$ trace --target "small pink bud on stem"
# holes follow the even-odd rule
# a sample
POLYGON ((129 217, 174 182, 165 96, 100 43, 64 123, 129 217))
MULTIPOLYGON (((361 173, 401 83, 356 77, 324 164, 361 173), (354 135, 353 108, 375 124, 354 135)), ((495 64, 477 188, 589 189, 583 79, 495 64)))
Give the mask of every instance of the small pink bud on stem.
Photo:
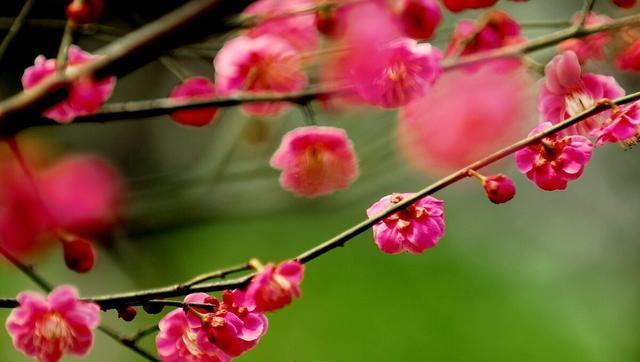
POLYGON ((469 175, 477 178, 481 182, 489 200, 494 203, 497 204, 505 203, 511 200, 515 195, 516 190, 513 181, 505 175, 501 174, 488 176, 484 176, 473 170, 468 170, 469 175))

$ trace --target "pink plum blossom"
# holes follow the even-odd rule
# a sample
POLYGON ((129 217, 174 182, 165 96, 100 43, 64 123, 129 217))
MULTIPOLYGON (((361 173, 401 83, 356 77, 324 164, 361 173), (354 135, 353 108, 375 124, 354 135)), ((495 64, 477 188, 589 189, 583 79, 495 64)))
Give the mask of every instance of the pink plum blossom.
MULTIPOLYGON (((396 254, 405 251, 414 254, 421 254, 425 249, 434 247, 445 233, 444 210, 444 202, 428 195, 404 209, 399 211, 379 222, 373 226, 374 240, 381 251, 390 254, 396 254)), ((367 216, 371 218, 383 212, 392 206, 413 195, 409 193, 386 195, 367 209, 367 216)))
MULTIPOLYGON (((181 102, 189 100, 207 100, 215 97, 215 86, 207 77, 192 77, 187 79, 172 90, 170 98, 177 102, 181 102)), ((218 111, 214 106, 210 108, 206 108, 192 109, 177 111, 171 114, 171 118, 178 123, 191 126, 203 126, 211 123, 214 119, 218 111)))
POLYGON ((47 298, 37 293, 29 292, 20 293, 17 298, 20 305, 13 310, 7 319, 6 324, 7 331, 11 335, 14 346, 28 356, 33 357, 41 362, 54 362, 60 360, 66 354, 85 356, 93 345, 93 331, 98 325, 100 321, 99 314, 100 310, 97 304, 80 301, 77 291, 73 287, 61 286, 52 291, 47 298))
POLYGON ((32 162, 34 176, 40 195, 35 190, 16 162, 10 159, 0 163, 0 245, 20 256, 31 254, 43 250, 54 238, 54 232, 60 229, 87 237, 96 237, 108 233, 120 221, 123 208, 124 189, 122 177, 112 165, 103 159, 93 155, 76 155, 62 158, 45 167, 32 162))
POLYGON ((438 78, 442 72, 441 62, 442 56, 439 50, 426 43, 419 44, 415 40, 407 38, 401 38, 385 45, 376 51, 370 50, 371 54, 367 57, 361 57, 365 54, 357 55, 360 61, 351 68, 351 81, 360 97, 371 104, 386 108, 395 108, 406 104, 417 98, 423 96, 438 78))
MULTIPOLYGON (((222 95, 228 95, 240 92, 247 94, 260 94, 277 92, 284 93, 299 91, 305 86, 307 79, 302 69, 300 55, 286 40, 269 34, 256 37, 241 36, 227 42, 218 53, 214 61, 217 91, 222 95)), ((243 109, 249 114, 261 116, 276 116, 288 107, 287 103, 273 102, 271 103, 251 103, 243 105, 243 109)))
MULTIPOLYGON (((605 58, 604 47, 611 41, 612 37, 608 32, 600 32, 581 38, 574 38, 566 40, 560 43, 558 47, 559 51, 562 52, 570 50, 576 53, 579 61, 583 64, 589 59, 596 60, 604 60, 605 58)), ((584 24, 587 26, 591 26, 605 24, 611 21, 611 18, 605 15, 598 14, 594 12, 590 12, 587 16, 584 24)), ((574 21, 578 21, 578 13, 574 17, 574 21)))
POLYGON ((531 75, 523 67, 507 72, 496 73, 489 67, 483 67, 474 72, 455 70, 445 72, 425 96, 403 107, 399 113, 398 134, 400 147, 404 154, 415 167, 429 175, 446 173, 464 166, 482 157, 498 148, 516 140, 522 128, 527 126, 536 119, 533 82, 531 75))
POLYGON ((267 311, 273 311, 282 308, 291 303, 293 297, 299 298, 301 294, 299 286, 302 281, 304 268, 303 264, 297 261, 286 261, 276 266, 271 263, 265 266, 252 280, 247 288, 245 297, 248 302, 253 303, 258 310, 267 311))
POLYGON ((271 167, 282 170, 279 181, 283 188, 297 195, 312 197, 330 194, 348 187, 358 176, 358 165, 352 142, 348 138, 344 130, 332 127, 309 126, 297 128, 285 134, 279 147, 273 155, 270 161, 271 167))
POLYGON ((232 359, 208 340, 206 334, 200 333, 201 329, 199 328, 194 329, 190 327, 186 316, 183 310, 177 309, 167 314, 159 323, 159 332, 156 338, 156 347, 161 360, 164 362, 227 362, 232 359))
POLYGON ((636 144, 638 138, 640 123, 640 105, 637 101, 626 106, 615 107, 611 113, 611 117, 599 128, 592 131, 592 136, 596 137, 596 145, 600 146, 606 143, 611 143, 636 144))
MULTIPOLYGON (((70 123, 75 117, 95 113, 101 106, 111 95, 116 83, 116 77, 108 77, 98 82, 92 79, 84 78, 78 80, 72 84, 69 90, 69 95, 66 99, 44 112, 43 115, 60 123, 70 123)), ((25 69, 22 79, 22 84, 25 90, 33 88, 47 77, 56 71, 57 63, 56 59, 46 59, 42 54, 35 59, 35 65, 25 69)), ((68 51, 68 63, 67 67, 70 68, 89 62, 97 58, 74 45, 71 45, 68 51)))
POLYGON ((627 71, 640 71, 640 40, 635 40, 624 48, 617 54, 616 59, 616 64, 619 69, 627 71))
MULTIPOLYGON (((495 10, 488 13, 480 20, 463 19, 458 22, 444 53, 446 57, 463 56, 475 54, 515 44, 525 40, 521 33, 521 29, 520 24, 516 21, 506 12, 499 10, 495 10)), ((496 70, 510 70, 518 67, 521 63, 520 59, 513 58, 493 60, 489 62, 472 64, 463 67, 473 72, 483 65, 489 64, 496 70)))
POLYGON ((190 328, 197 335, 196 340, 201 349, 210 349, 212 345, 231 357, 235 357, 254 347, 266 332, 268 327, 268 322, 264 314, 249 306, 245 299, 244 293, 238 290, 223 292, 221 301, 204 293, 196 293, 189 295, 184 299, 184 303, 193 303, 210 304, 214 307, 214 311, 196 310, 186 311, 187 321, 190 328))
MULTIPOLYGON (((624 95, 624 89, 621 88, 613 77, 590 73, 583 73, 577 56, 573 51, 567 51, 554 57, 545 67, 545 78, 538 96, 538 109, 544 119, 555 124, 585 111, 603 99, 614 99, 624 95)), ((609 116, 610 112, 606 111, 591 117, 570 128, 567 132, 588 136, 592 130, 600 126, 609 116)))
POLYGON ((246 8, 244 14, 255 17, 257 24, 246 33, 251 37, 258 37, 266 34, 276 36, 286 40, 296 49, 300 51, 313 51, 318 45, 318 36, 316 31, 314 14, 301 12, 304 10, 312 9, 316 4, 316 0, 260 0, 253 3, 246 8))
MULTIPOLYGON (((591 158, 593 146, 592 142, 584 136, 574 135, 561 137, 557 134, 543 138, 540 142, 531 145, 516 152, 515 157, 518 169, 543 190, 551 191, 556 190, 564 190, 567 186, 568 182, 578 179, 582 174, 585 166, 591 158)), ((531 136, 552 127, 551 122, 542 122, 528 134, 531 136)))

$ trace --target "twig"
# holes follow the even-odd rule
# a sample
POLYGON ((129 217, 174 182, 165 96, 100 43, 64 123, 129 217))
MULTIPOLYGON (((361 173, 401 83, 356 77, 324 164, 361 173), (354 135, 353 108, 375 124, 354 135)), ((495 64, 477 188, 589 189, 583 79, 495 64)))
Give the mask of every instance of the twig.
POLYGON ((125 339, 129 341, 131 343, 136 343, 143 338, 147 336, 155 333, 160 330, 158 324, 154 324, 152 325, 141 329, 129 336, 124 338, 125 339))
POLYGON ((149 361, 157 362, 161 362, 159 359, 143 349, 139 347, 136 343, 131 341, 125 337, 120 336, 117 332, 108 327, 102 325, 97 328, 111 338, 119 342, 123 345, 135 352, 144 358, 149 361))
MULTIPOLYGON (((610 109, 610 105, 600 102, 591 108, 544 131, 518 141, 447 176, 419 191, 412 196, 394 205, 383 212, 350 228, 330 239, 306 251, 294 258, 303 263, 307 263, 344 244, 370 228, 387 217, 409 206, 418 200, 443 189, 469 176, 468 170, 479 170, 531 144, 538 142, 543 138, 561 131, 603 111, 610 109)), ((86 298, 85 300, 95 302, 105 310, 117 308, 124 305, 140 305, 157 298, 177 297, 197 292, 211 292, 237 288, 244 288, 255 274, 253 273, 232 280, 206 283, 186 288, 181 284, 177 284, 160 288, 103 296, 86 298)), ((640 91, 611 101, 611 103, 619 105, 627 104, 640 99, 640 91)))
POLYGON ((584 28, 584 27, 589 15, 593 8, 595 4, 595 0, 585 0, 583 6, 583 7, 579 14, 577 20, 575 24, 575 28, 578 30, 584 28))
POLYGON ((190 280, 181 284, 181 288, 188 289, 196 285, 213 279, 220 278, 224 278, 228 275, 239 272, 251 270, 253 268, 247 263, 243 264, 240 264, 223 269, 207 273, 197 276, 190 280))
POLYGON ((12 23, 0 46, 0 62, 1 62, 8 48, 15 37, 19 32, 25 23, 26 19, 32 8, 35 0, 26 0, 26 1, 19 13, 12 23))
MULTIPOLYGON (((128 31, 109 26, 98 24, 82 24, 77 26, 77 31, 84 34, 91 35, 98 33, 102 33, 115 36, 124 36, 128 31)), ((31 28, 37 28, 46 30, 53 29, 63 29, 66 25, 66 20, 56 19, 29 19, 24 22, 25 27, 24 30, 31 28)), ((0 28, 10 28, 17 18, 0 17, 0 28)))
MULTIPOLYGON (((33 267, 22 262, 11 253, 7 250, 4 247, 0 246, 0 253, 13 265, 29 278, 37 285, 42 289, 48 292, 52 291, 52 286, 34 271, 33 267)), ((11 305, 11 299, 3 299, 1 305, 11 305)), ((13 308, 19 304, 14 300, 13 308)))

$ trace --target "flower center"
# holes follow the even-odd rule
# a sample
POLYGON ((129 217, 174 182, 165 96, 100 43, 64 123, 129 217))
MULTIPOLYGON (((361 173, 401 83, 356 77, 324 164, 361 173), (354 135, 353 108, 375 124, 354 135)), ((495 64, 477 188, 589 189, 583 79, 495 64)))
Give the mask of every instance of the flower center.
POLYGON ((53 312, 44 317, 42 320, 37 322, 36 325, 37 333, 43 338, 47 340, 70 340, 71 336, 71 332, 66 322, 60 314, 56 312, 53 312))
POLYGON ((582 91, 578 90, 571 93, 565 96, 565 102, 566 112, 572 117, 592 107, 595 103, 593 98, 582 91))
POLYGON ((187 329, 183 335, 182 338, 184 344, 189 353, 194 356, 201 356, 203 353, 200 349, 197 344, 197 334, 189 328, 187 328, 187 329))

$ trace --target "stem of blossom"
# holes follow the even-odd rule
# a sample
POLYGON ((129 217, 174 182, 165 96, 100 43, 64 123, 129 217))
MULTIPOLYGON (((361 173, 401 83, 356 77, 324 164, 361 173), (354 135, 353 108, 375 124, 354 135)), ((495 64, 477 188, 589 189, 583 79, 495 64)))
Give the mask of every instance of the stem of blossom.
POLYGON ((310 102, 306 102, 302 104, 299 105, 303 114, 304 122, 305 120, 306 125, 311 126, 317 126, 317 122, 316 120, 315 113, 311 107, 310 102))
MULTIPOLYGON (((53 289, 50 283, 49 283, 36 273, 31 265, 28 265, 22 262, 5 248, 0 245, 0 254, 4 256, 9 262, 17 268, 37 285, 42 289, 49 292, 53 289)), ((14 307, 18 305, 16 301, 14 307)), ((9 302, 6 299, 5 302, 9 302)))
POLYGON ((1 62, 8 48, 13 40, 25 23, 26 19, 32 8, 35 0, 26 0, 18 15, 13 21, 10 27, 8 32, 0 44, 0 62, 1 62))
POLYGON ((56 60, 56 67, 58 71, 64 73, 64 70, 66 67, 68 59, 68 52, 69 48, 73 41, 73 37, 75 25, 73 21, 69 19, 66 23, 62 39, 59 48, 56 60))
POLYGON ((578 18, 574 26, 577 30, 584 28, 586 20, 587 20, 589 14, 592 10, 595 4, 595 0, 585 0, 584 3, 583 7, 579 14, 578 18))
POLYGON ((467 172, 469 176, 477 178, 481 183, 484 183, 486 179, 486 177, 484 176, 472 169, 469 169, 467 172))
POLYGON ((181 284, 180 288, 184 289, 188 289, 198 284, 214 279, 220 278, 224 279, 228 275, 239 272, 251 270, 254 267, 248 263, 240 264, 223 269, 203 274, 196 277, 186 282, 181 284))

